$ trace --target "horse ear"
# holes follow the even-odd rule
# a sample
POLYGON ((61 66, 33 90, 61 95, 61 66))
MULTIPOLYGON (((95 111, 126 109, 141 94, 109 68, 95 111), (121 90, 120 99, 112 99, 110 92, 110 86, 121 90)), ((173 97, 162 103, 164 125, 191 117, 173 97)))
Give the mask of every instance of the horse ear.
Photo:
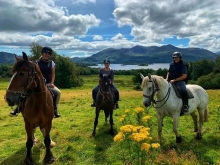
POLYGON ((144 78, 143 74, 141 74, 140 72, 140 76, 143 81, 144 78))
POLYGON ((28 61, 28 58, 26 53, 24 52, 22 52, 23 56, 23 59, 26 61, 28 61))
POLYGON ((151 79, 151 75, 152 74, 148 73, 148 78, 151 79))
POLYGON ((20 61, 21 59, 15 54, 14 54, 16 61, 20 61))

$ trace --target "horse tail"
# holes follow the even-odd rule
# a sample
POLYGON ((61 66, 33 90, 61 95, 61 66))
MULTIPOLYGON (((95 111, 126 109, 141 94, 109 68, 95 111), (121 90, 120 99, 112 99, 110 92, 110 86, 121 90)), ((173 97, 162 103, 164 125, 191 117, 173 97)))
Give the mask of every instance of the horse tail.
POLYGON ((208 106, 207 106, 204 113, 204 122, 208 122, 209 114, 208 106))

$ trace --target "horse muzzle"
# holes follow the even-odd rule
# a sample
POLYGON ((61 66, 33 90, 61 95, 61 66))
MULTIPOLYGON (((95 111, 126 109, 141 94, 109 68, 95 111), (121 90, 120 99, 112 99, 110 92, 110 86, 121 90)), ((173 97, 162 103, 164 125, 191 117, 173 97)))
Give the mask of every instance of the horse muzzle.
POLYGON ((146 108, 147 107, 151 105, 151 100, 147 98, 143 98, 143 104, 146 108))
POLYGON ((20 94, 18 93, 14 94, 14 93, 7 92, 4 97, 4 98, 6 102, 6 104, 7 102, 9 106, 19 105, 20 101, 20 94))

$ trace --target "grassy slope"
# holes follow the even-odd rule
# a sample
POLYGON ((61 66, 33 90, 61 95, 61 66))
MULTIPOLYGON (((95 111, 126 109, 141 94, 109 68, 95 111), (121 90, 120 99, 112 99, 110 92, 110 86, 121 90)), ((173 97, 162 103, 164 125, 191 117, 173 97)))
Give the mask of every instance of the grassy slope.
MULTIPOLYGON (((84 76, 85 83, 84 87, 67 90, 62 90, 62 97, 59 109, 62 117, 53 120, 53 128, 51 132, 51 137, 58 145, 52 149, 54 156, 58 159, 53 165, 70 165, 74 164, 81 165, 122 165, 120 158, 118 145, 113 142, 113 138, 108 134, 109 124, 104 122, 104 113, 100 114, 96 138, 90 138, 90 134, 92 133, 94 116, 94 108, 90 108, 91 100, 91 90, 96 84, 97 80, 96 76, 84 76)), ((190 116, 184 116, 180 118, 179 126, 179 130, 184 139, 183 144, 175 144, 175 137, 172 131, 172 118, 165 118, 163 130, 163 134, 164 140, 160 151, 158 151, 158 156, 154 163, 159 164, 220 164, 220 151, 219 147, 220 143, 219 137, 220 119, 220 115, 218 103, 220 91, 216 90, 207 90, 210 97, 209 110, 210 108, 210 118, 209 122, 205 123, 203 128, 203 139, 199 141, 195 140, 195 135, 193 132, 193 124, 190 116)), ((0 165, 20 165, 25 157, 26 147, 25 149, 26 136, 23 119, 20 113, 17 117, 11 117, 9 113, 11 109, 4 101, 3 97, 8 81, 0 83, 0 108, 0 127, 1 131, 0 136, 0 165)), ((114 111, 114 124, 116 134, 121 125, 119 119, 126 109, 132 110, 142 104, 142 92, 133 90, 131 80, 131 76, 116 76, 116 85, 119 89, 121 98, 119 110, 114 111)), ((43 142, 39 129, 35 132, 39 141, 38 145, 33 147, 33 155, 36 164, 41 164, 45 153, 43 142)), ((155 115, 155 111, 152 107, 149 112, 153 117, 152 122, 152 135, 155 140, 157 136, 157 127, 155 115)))

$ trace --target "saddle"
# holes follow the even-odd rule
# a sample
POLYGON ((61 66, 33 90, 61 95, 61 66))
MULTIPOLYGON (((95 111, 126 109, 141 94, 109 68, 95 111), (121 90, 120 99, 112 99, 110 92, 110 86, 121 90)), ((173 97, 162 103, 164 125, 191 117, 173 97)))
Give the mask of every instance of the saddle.
MULTIPOLYGON (((181 93, 181 89, 173 84, 172 85, 173 87, 177 97, 180 98, 182 98, 181 95, 180 91, 181 93)), ((190 99, 194 98, 194 96, 190 90, 188 89, 190 88, 186 88, 188 96, 188 99, 190 99)))

